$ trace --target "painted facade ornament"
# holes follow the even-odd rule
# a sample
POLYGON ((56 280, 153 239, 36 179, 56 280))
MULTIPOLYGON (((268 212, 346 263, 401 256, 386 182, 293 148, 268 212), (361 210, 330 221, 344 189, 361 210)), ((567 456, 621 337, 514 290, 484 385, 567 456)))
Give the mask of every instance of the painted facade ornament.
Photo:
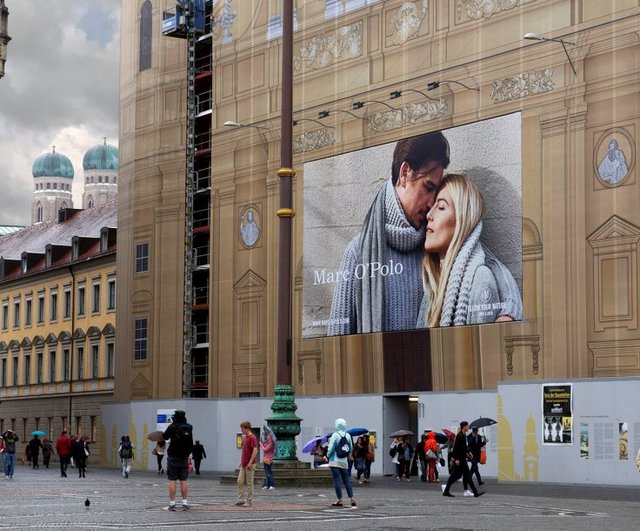
POLYGON ((532 71, 501 79, 492 81, 493 91, 492 89, 491 97, 494 103, 501 103, 535 94, 547 92, 554 88, 554 83, 552 78, 553 72, 553 68, 548 68, 542 71, 532 71))
POLYGON ((313 151, 331 145, 335 144, 335 130, 331 128, 319 128, 317 129, 309 130, 295 136, 293 140, 293 153, 298 154, 313 151))
POLYGON ((417 124, 419 121, 426 122, 443 116, 448 107, 446 100, 441 99, 437 101, 408 105, 396 110, 379 112, 368 119, 368 131, 375 134, 397 129, 409 125, 417 124))
POLYGON ((294 72, 299 72, 306 69, 317 70, 324 68, 338 62, 361 56, 363 47, 363 24, 361 20, 356 23, 338 28, 332 36, 324 33, 315 36, 305 45, 300 48, 294 56, 293 61, 294 72))
POLYGON ((607 152, 599 163, 597 170, 600 180, 609 185, 618 185, 625 179, 629 172, 629 170, 623 150, 619 149, 618 140, 612 139, 609 143, 607 152))
POLYGON ((427 0, 423 0, 421 9, 415 2, 406 2, 397 11, 392 20, 393 33, 392 44, 396 45, 400 45, 405 43, 409 40, 418 36, 419 29, 426 15, 427 7, 427 0))
POLYGON ((535 0, 457 0, 456 4, 457 10, 457 16, 458 20, 462 20, 462 13, 464 9, 468 18, 473 20, 477 20, 483 18, 488 18, 495 14, 515 8, 515 7, 530 3, 535 0))
POLYGON ((260 236, 261 231, 257 221, 257 216, 254 208, 249 208, 241 215, 240 222, 239 233, 244 246, 248 248, 255 246, 260 236))

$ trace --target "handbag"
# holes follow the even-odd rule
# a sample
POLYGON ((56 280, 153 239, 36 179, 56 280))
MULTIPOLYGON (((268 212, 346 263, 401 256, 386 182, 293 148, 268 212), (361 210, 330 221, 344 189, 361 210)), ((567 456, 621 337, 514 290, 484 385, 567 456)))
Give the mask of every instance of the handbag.
POLYGON ((152 451, 153 456, 154 455, 158 455, 157 450, 155 447, 152 451))
POLYGON ((429 449, 426 453, 426 458, 431 459, 437 459, 438 457, 438 456, 433 450, 429 449))
POLYGON ((373 462, 375 457, 373 453, 371 452, 367 452, 366 457, 367 460, 373 462))
POLYGON ((486 457, 486 452, 484 448, 481 448, 480 451, 480 456, 479 463, 483 465, 486 464, 487 456, 486 457))
POLYGON ((356 459, 356 470, 363 471, 366 469, 366 461, 364 457, 360 457, 356 459))

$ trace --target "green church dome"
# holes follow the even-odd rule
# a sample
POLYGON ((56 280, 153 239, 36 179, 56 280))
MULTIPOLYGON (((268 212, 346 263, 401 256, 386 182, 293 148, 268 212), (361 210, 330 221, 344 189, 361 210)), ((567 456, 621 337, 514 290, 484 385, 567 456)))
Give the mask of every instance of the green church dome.
POLYGON ((71 161, 64 155, 60 153, 55 153, 55 146, 50 154, 49 153, 42 155, 35 160, 33 164, 32 171, 33 177, 61 177, 73 179, 74 175, 74 170, 71 161))
POLYGON ((106 138, 104 144, 95 146, 89 149, 85 154, 83 158, 83 170, 118 170, 118 147, 106 144, 106 138))

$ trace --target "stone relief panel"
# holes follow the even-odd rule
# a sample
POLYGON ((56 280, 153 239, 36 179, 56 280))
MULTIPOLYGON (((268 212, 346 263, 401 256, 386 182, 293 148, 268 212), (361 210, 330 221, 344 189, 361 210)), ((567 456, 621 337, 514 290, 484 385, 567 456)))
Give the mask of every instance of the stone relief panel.
POLYGON ((625 184, 632 184, 636 182, 633 176, 635 168, 636 149, 635 137, 635 128, 632 124, 626 127, 614 127, 601 132, 594 132, 594 144, 593 163, 594 175, 596 180, 594 184, 595 189, 602 189, 613 188, 625 184))
POLYGON ((379 112, 368 119, 368 132, 375 134, 380 133, 400 128, 407 125, 411 125, 415 124, 419 121, 426 122, 443 116, 448 108, 447 100, 441 99, 435 102, 430 102, 406 105, 399 109, 387 111, 379 112))
POLYGON ((535 0, 456 0, 456 16, 458 21, 464 20, 465 16, 467 20, 476 20, 484 18, 488 18, 495 14, 505 11, 533 2, 535 0))
POLYGON ((335 144, 336 140, 335 133, 335 129, 326 127, 305 131, 293 137, 293 153, 296 154, 304 153, 312 151, 335 144))
POLYGON ((386 34, 388 44, 397 46, 403 44, 419 36, 421 27, 426 17, 428 4, 428 0, 423 0, 419 2, 405 2, 388 20, 386 34))
POLYGON ((315 36, 294 53, 293 62, 294 73, 301 73, 307 70, 319 70, 333 64, 361 56, 363 48, 363 21, 338 28, 333 34, 322 33, 315 36))
POLYGON ((640 239, 640 228, 618 216, 614 215, 586 239, 593 251, 593 277, 594 331, 601 332, 608 328, 625 328, 633 331, 638 329, 638 243, 640 239))
POLYGON ((491 98, 495 104, 502 103, 516 99, 550 91, 554 88, 554 83, 552 78, 553 72, 553 68, 548 68, 541 71, 532 71, 501 79, 492 81, 492 89, 491 98))

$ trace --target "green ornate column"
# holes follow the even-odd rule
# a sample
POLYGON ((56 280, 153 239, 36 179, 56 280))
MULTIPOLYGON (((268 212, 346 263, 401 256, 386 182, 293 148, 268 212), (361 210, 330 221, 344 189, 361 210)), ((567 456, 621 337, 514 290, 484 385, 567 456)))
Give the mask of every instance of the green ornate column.
POLYGON ((298 461, 297 454, 295 437, 299 434, 301 430, 300 426, 302 419, 296 416, 297 405, 295 403, 295 391, 292 385, 279 384, 274 387, 274 400, 271 408, 274 414, 267 419, 268 426, 272 429, 276 436, 278 441, 276 460, 287 462, 298 461))

